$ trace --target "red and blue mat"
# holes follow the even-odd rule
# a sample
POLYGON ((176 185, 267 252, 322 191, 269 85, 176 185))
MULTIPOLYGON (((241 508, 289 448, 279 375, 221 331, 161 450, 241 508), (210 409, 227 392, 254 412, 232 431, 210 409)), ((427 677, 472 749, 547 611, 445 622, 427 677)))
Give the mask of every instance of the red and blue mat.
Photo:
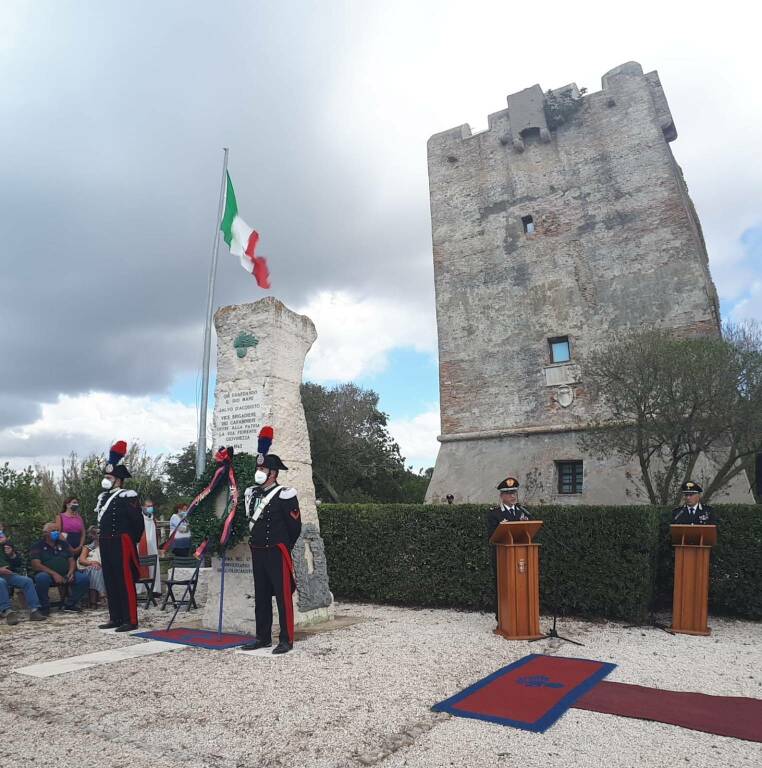
POLYGON ((576 701, 610 673, 617 665, 593 660, 531 654, 505 667, 432 707, 434 711, 447 712, 456 716, 483 720, 536 732, 544 732, 562 716, 576 701))
POLYGON ((211 630, 185 628, 179 627, 177 628, 136 633, 133 636, 154 640, 210 649, 222 650, 239 646, 255 641, 255 637, 247 634, 221 633, 211 630))

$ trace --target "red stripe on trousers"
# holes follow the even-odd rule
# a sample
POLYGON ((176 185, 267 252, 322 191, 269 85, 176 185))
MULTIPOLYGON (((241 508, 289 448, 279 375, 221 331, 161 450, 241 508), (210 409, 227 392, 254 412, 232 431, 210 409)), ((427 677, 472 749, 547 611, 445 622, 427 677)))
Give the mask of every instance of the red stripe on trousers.
POLYGON ((282 558, 282 575, 283 601, 286 617, 288 636, 288 642, 293 645, 294 639, 294 623, 293 600, 292 596, 295 586, 295 581, 293 575, 293 565, 290 554, 285 544, 281 543, 277 545, 281 552, 282 558))
POLYGON ((131 624, 137 625, 137 599, 132 567, 139 568, 135 545, 129 535, 125 533, 121 534, 123 577, 128 600, 129 618, 131 624))

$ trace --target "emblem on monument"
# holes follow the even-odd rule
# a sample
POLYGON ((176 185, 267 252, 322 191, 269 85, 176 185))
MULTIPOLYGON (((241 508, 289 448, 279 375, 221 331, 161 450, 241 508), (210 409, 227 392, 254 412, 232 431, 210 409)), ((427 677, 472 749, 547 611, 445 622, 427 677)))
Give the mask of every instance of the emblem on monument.
POLYGON ((233 345, 239 358, 245 358, 248 348, 252 348, 258 346, 259 340, 254 335, 244 332, 240 332, 233 343, 233 345))

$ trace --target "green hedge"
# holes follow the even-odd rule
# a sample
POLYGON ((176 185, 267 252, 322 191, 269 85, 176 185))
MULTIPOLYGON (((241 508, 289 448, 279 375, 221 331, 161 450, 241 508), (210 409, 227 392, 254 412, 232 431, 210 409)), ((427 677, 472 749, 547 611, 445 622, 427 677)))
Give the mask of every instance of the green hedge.
MULTIPOLYGON (((322 505, 318 512, 326 548, 331 589, 340 598, 408 605, 447 607, 475 610, 492 610, 494 596, 485 531, 485 505, 322 505)), ((537 540, 541 545, 541 598, 543 611, 565 614, 639 620, 647 616, 653 602, 671 604, 672 552, 668 540, 669 510, 647 506, 611 507, 545 507, 540 512, 545 524, 537 540)), ((713 555, 710 598, 712 612, 762 619, 762 510, 756 506, 717 507, 721 539, 713 555)))
MULTIPOLYGON (((718 542, 712 551, 710 567, 709 609, 714 613, 762 620, 762 508, 758 505, 718 505, 713 507, 718 522, 718 542)), ((669 535, 670 511, 661 508, 656 596, 657 605, 669 607, 672 601, 674 561, 669 535)))

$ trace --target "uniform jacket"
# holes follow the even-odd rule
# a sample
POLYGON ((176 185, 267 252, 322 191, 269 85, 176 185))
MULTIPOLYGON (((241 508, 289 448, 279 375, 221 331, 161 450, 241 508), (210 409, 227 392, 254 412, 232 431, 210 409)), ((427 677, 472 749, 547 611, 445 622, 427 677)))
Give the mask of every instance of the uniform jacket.
POLYGON ((511 512, 507 507, 498 506, 490 508, 487 514, 487 539, 491 538, 500 523, 504 520, 513 522, 532 519, 530 514, 526 508, 518 503, 511 512))
POLYGON ((144 531, 144 522, 141 505, 138 495, 135 490, 119 489, 99 493, 96 512, 100 518, 98 522, 101 537, 106 536, 116 536, 127 533, 136 545, 139 541, 144 531), (101 511, 113 494, 117 495, 101 515, 101 511))
POLYGON ((257 500, 266 496, 272 491, 274 486, 264 489, 258 487, 248 488, 245 494, 246 512, 250 528, 250 543, 256 547, 272 547, 284 543, 291 551, 299 537, 302 525, 298 501, 295 489, 276 485, 280 490, 269 500, 256 521, 253 520, 257 500))
POLYGON ((714 516, 712 507, 699 503, 696 507, 695 515, 691 515, 688 506, 683 506, 673 509, 672 514, 672 523, 684 525, 690 524, 707 525, 716 525, 716 520, 714 516))

